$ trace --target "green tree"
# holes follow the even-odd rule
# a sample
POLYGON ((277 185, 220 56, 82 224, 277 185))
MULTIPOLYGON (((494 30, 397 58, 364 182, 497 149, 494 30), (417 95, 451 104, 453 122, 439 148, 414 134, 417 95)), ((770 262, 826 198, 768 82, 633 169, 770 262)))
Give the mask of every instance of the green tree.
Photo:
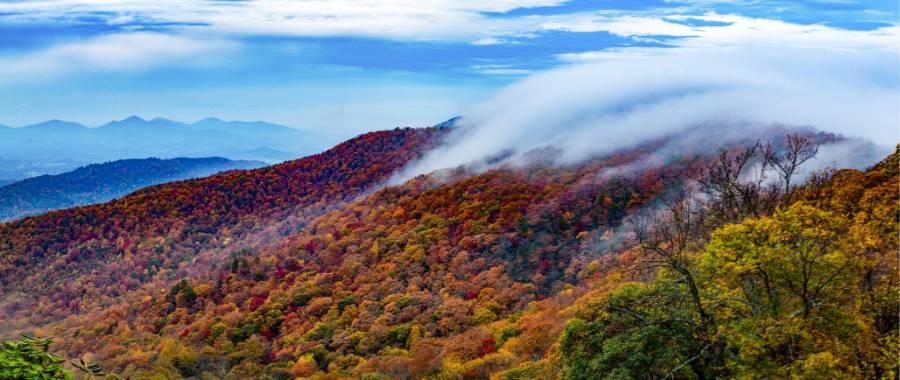
POLYGON ((690 293, 684 285, 665 278, 651 284, 631 283, 623 285, 603 299, 594 302, 580 312, 579 317, 567 323, 561 338, 560 347, 565 366, 562 376, 566 379, 586 379, 677 378, 690 379, 703 378, 710 371, 706 369, 709 346, 697 337, 701 322, 699 316, 691 306, 690 293))
MULTIPOLYGON (((560 349, 565 362, 564 377, 570 379, 605 378, 711 378, 735 376, 745 378, 853 378, 866 377, 866 363, 857 363, 870 354, 861 348, 880 339, 863 311, 860 280, 866 266, 862 252, 864 247, 848 218, 797 201, 786 210, 776 211, 773 215, 721 227, 712 233, 709 243, 695 251, 687 250, 676 256, 663 252, 656 255, 664 259, 679 258, 675 265, 665 261, 650 284, 627 284, 588 305, 566 328, 561 338, 560 349)), ((661 244, 671 252, 673 244, 661 244)))
POLYGON ((64 359, 48 352, 48 348, 52 343, 52 339, 43 339, 23 336, 21 340, 4 342, 0 351, 0 379, 19 380, 46 380, 72 379, 72 373, 63 367, 64 359))

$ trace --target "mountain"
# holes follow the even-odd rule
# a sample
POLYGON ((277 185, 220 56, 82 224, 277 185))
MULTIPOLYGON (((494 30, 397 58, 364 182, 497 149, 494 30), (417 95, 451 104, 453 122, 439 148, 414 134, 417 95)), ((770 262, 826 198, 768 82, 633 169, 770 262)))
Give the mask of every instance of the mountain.
POLYGON ((23 128, 23 130, 35 135, 48 132, 57 133, 73 134, 82 132, 87 128, 81 124, 54 119, 45 122, 29 125, 23 128))
POLYGON ((56 174, 95 162, 102 162, 135 157, 158 157, 162 158, 218 156, 232 159, 263 160, 269 163, 281 162, 317 152, 337 142, 337 137, 322 132, 302 130, 264 122, 224 121, 212 118, 201 120, 195 123, 187 123, 161 118, 148 120, 134 116, 93 128, 89 128, 77 123, 55 120, 18 128, 0 127, 0 165, 6 160, 20 164, 0 166, 0 179, 20 179, 43 174, 56 174))
POLYGON ((606 376, 668 378, 875 378, 896 373, 898 207, 898 151, 868 170, 822 171, 799 184, 790 165, 841 139, 826 134, 760 135, 773 144, 757 144, 750 138, 707 150, 696 150, 672 136, 577 162, 555 163, 553 151, 535 151, 530 160, 481 168, 452 168, 388 186, 394 174, 442 143, 449 130, 445 127, 374 132, 350 140, 320 154, 261 169, 229 172, 205 178, 153 186, 109 203, 57 211, 0 225, 0 335, 13 339, 20 331, 58 338, 50 350, 70 358, 86 356, 114 372, 137 378, 307 378, 588 379, 606 376))
POLYGON ((213 156, 212 158, 179 158, 163 160, 156 158, 122 160, 85 166, 70 172, 56 175, 44 175, 30 178, 0 187, 0 221, 41 213, 52 210, 108 201, 144 187, 161 183, 206 176, 226 170, 258 168, 266 164, 256 161, 234 161, 213 156))
POLYGON ((242 136, 265 136, 268 138, 281 138, 289 135, 290 130, 286 130, 283 126, 278 125, 261 121, 250 122, 236 121, 227 122, 217 118, 207 118, 191 124, 188 127, 195 130, 218 130, 242 136))
POLYGON ((32 317, 47 320, 82 309, 81 300, 91 303, 119 294, 109 284, 122 283, 131 288, 155 279, 159 270, 168 271, 205 253, 219 253, 240 248, 231 246, 239 239, 253 235, 280 234, 296 230, 314 216, 379 184, 429 146, 438 131, 432 129, 418 130, 397 130, 367 134, 341 144, 324 153, 277 165, 249 171, 231 171, 204 178, 148 187, 109 203, 51 212, 43 215, 0 224, 0 263, 0 287, 6 295, 19 294, 25 283, 31 283, 41 289, 56 289, 48 299, 21 309, 29 300, 3 297, 4 313, 39 311, 32 317), (273 231, 264 229, 273 225, 279 226, 273 231), (45 268, 36 272, 30 268, 45 268), (89 293, 97 297, 84 298, 89 293))

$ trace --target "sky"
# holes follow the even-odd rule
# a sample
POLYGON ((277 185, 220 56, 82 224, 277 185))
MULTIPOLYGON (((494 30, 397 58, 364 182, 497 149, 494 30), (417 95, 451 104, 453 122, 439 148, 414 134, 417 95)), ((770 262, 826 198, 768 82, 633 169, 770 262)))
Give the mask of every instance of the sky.
MULTIPOLYGON (((712 52, 760 52, 771 59, 809 50, 820 60, 804 61, 807 65, 835 67, 857 63, 851 56, 867 54, 873 85, 895 89, 900 31, 897 0, 591 0, 207 0, 0 0, 0 124, 19 126, 51 119, 71 120, 93 126, 132 115, 194 121, 210 116, 238 120, 265 120, 299 128, 323 130, 350 135, 374 129, 431 125, 460 114, 484 112, 481 105, 524 80, 574 66, 616 63, 620 69, 633 60, 684 53, 705 58, 712 52), (872 57, 888 57, 873 63, 872 57)), ((703 59, 689 61, 702 71, 703 59)), ((578 80, 569 76, 563 79, 577 86, 578 80)), ((542 86, 524 89, 541 92, 542 86)))

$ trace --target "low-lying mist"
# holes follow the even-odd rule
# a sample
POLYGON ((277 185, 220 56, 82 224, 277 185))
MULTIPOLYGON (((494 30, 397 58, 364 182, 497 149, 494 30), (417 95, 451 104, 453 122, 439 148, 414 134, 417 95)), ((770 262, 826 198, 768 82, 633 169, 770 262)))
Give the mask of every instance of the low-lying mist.
POLYGON ((515 162, 534 149, 550 148, 560 153, 556 159, 561 164, 572 163, 593 156, 631 147, 654 138, 681 135, 680 144, 699 151, 714 150, 731 140, 752 137, 760 130, 774 126, 812 128, 852 138, 853 145, 839 149, 829 149, 827 160, 829 165, 860 167, 870 164, 879 158, 871 149, 858 149, 866 140, 882 147, 897 144, 900 109, 900 87, 898 83, 898 59, 896 51, 820 50, 767 50, 735 48, 723 52, 679 49, 647 56, 630 55, 624 52, 615 59, 569 66, 531 76, 500 91, 490 99, 465 113, 443 146, 434 150, 395 177, 396 182, 436 170, 470 164, 476 171, 503 162, 515 162))

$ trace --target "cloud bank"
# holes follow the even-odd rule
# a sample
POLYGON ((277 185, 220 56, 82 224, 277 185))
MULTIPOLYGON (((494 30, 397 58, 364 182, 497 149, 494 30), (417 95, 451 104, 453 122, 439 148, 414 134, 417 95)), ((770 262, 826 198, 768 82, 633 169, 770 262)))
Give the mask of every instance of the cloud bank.
POLYGON ((87 40, 54 45, 42 50, 23 55, 0 55, 0 83, 21 81, 32 82, 49 79, 66 74, 85 72, 119 72, 138 71, 161 66, 196 66, 213 62, 220 58, 222 53, 234 49, 237 44, 233 42, 214 40, 201 40, 189 37, 150 32, 136 32, 105 35, 87 40))
POLYGON ((667 53, 629 56, 627 51, 620 52, 620 58, 568 66, 535 75, 502 90, 491 99, 466 113, 445 146, 430 153, 399 176, 399 180, 440 169, 505 157, 508 162, 535 149, 550 147, 560 152, 559 161, 565 163, 637 145, 650 139, 699 130, 692 138, 698 149, 716 148, 731 137, 751 136, 755 129, 779 125, 808 127, 869 140, 882 145, 897 144, 900 127, 900 87, 898 83, 898 54, 892 48, 875 50, 734 48, 730 49, 673 49, 667 53))

